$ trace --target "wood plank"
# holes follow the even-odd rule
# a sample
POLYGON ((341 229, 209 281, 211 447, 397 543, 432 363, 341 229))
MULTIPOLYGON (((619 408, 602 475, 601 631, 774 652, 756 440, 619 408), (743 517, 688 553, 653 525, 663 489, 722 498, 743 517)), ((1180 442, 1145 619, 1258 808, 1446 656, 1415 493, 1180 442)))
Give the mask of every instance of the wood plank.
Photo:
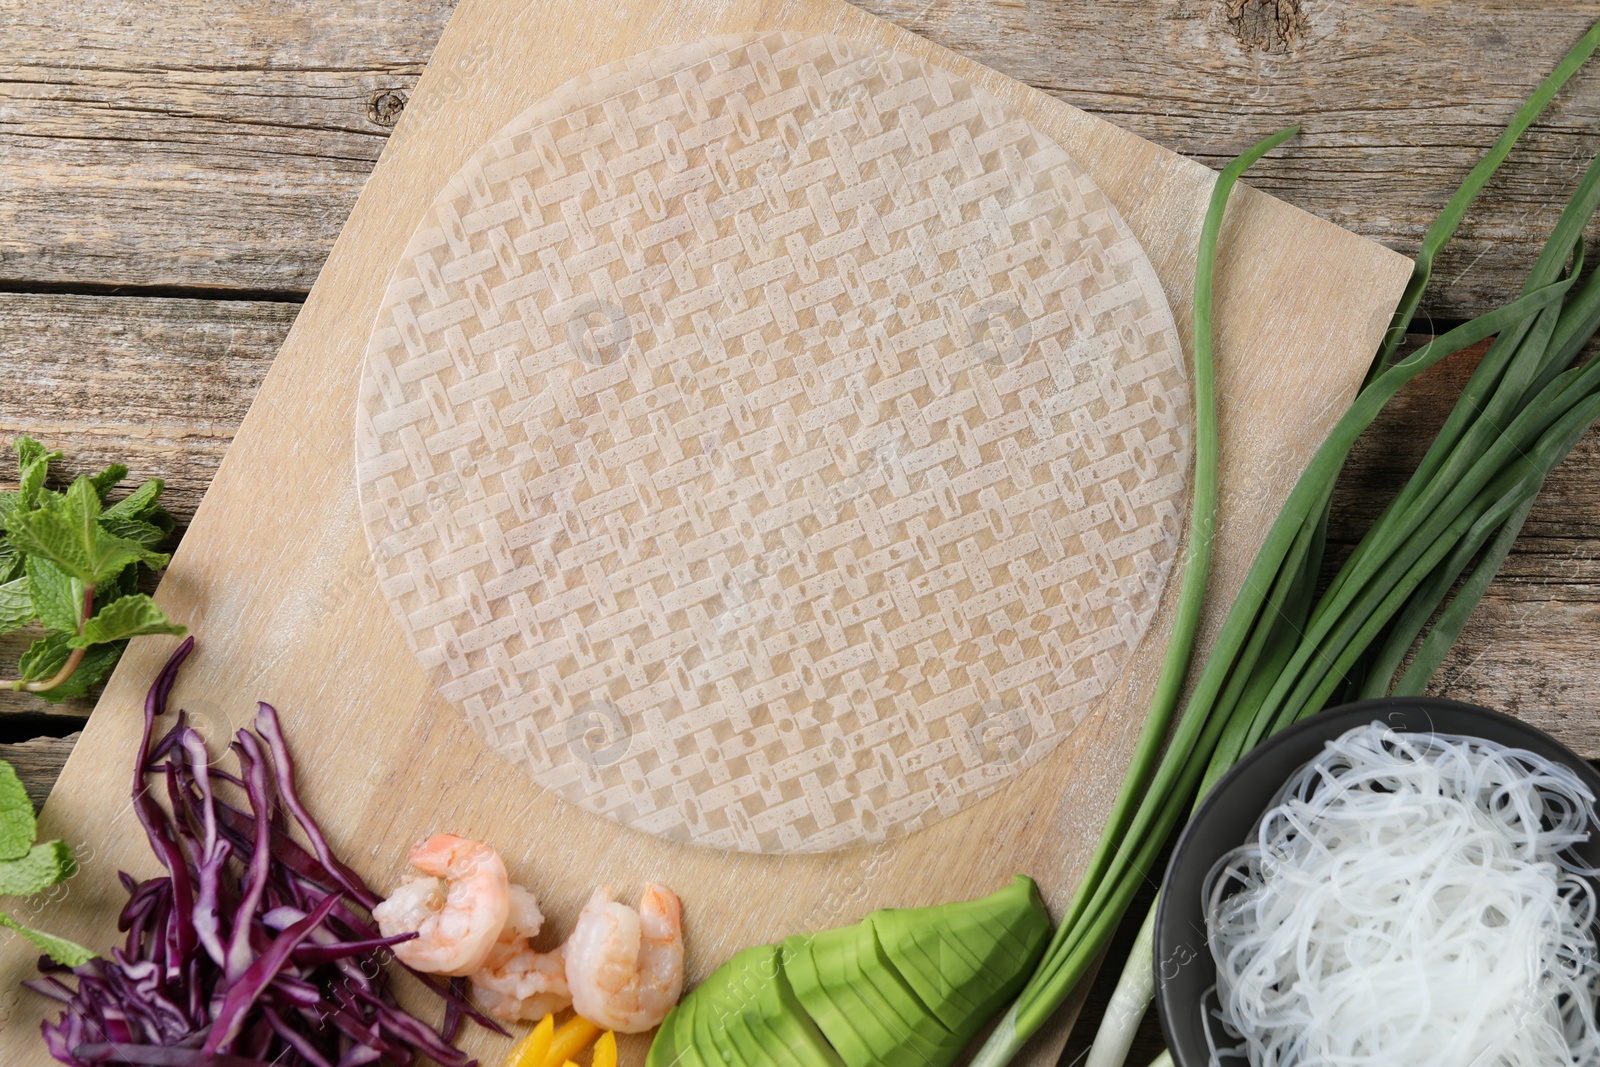
MULTIPOLYGON (((533 878, 559 931, 597 878, 631 886, 646 875, 689 887, 691 979, 745 944, 851 918, 873 906, 972 895, 1012 869, 1032 871, 1059 906, 1099 829, 1154 680, 1164 635, 1158 626, 1103 708, 1010 790, 889 846, 822 855, 779 857, 689 850, 620 829, 528 787, 520 771, 484 751, 381 619, 385 608, 363 578, 369 558, 355 518, 350 441, 358 357, 391 268, 422 208, 465 157, 521 107, 575 73, 635 51, 644 43, 773 24, 828 29, 926 54, 1011 101, 1093 172, 1143 242, 1185 329, 1195 233, 1211 184, 1210 172, 908 37, 836 2, 660 5, 647 0, 583 9, 464 0, 417 94, 448 93, 452 66, 493 40, 495 78, 470 80, 438 110, 414 105, 364 193, 225 460, 160 591, 168 607, 194 621, 203 642, 174 695, 180 703, 209 695, 228 722, 242 722, 255 696, 273 700, 285 714, 304 778, 330 836, 365 873, 388 885, 398 866, 384 842, 407 841, 441 825, 497 841, 518 876, 533 878), (352 591, 330 599, 327 590, 343 581, 352 591)), ((1227 498, 1226 536, 1216 562, 1219 586, 1231 595, 1284 488, 1281 480, 1250 482, 1237 472, 1258 470, 1270 454, 1303 463, 1351 392, 1407 270, 1403 260, 1258 194, 1245 192, 1234 204, 1228 233, 1245 268, 1226 273, 1220 286, 1222 388, 1228 397, 1274 416, 1235 420, 1225 431, 1238 490, 1227 498)), ((143 845, 121 830, 127 815, 95 783, 124 769, 132 722, 127 716, 94 715, 44 812, 45 831, 95 847, 51 928, 99 943, 120 894, 109 872, 150 869, 143 845)), ((138 698, 171 641, 137 641, 102 699, 114 707, 138 698)), ((14 1001, 11 1022, 0 1031, 0 1057, 37 1063, 36 1002, 14 1001)), ((0 979, 17 975, 29 962, 0 944, 0 979)), ((492 1056, 505 1047, 473 1033, 469 1045, 492 1056)), ((636 1062, 642 1044, 629 1041, 623 1056, 636 1062)))
MULTIPOLYGON (((1506 5, 1495 0, 1220 0, 1107 0, 1091 4, 996 0, 978 4, 917 0, 864 0, 868 10, 1214 168, 1271 131, 1298 122, 1303 135, 1252 169, 1253 185, 1412 256, 1427 226, 1524 100, 1600 14, 1600 3, 1551 0, 1506 5)), ((1440 260, 1424 311, 1440 319, 1464 318, 1495 306, 1514 294, 1582 170, 1600 147, 1600 68, 1580 73, 1515 152, 1440 260)))
POLYGON ((42 806, 80 734, 74 733, 64 737, 44 737, 13 744, 0 744, 0 759, 10 763, 22 782, 37 811, 42 806))
MULTIPOLYGON (((183 525, 193 514, 301 306, 267 301, 165 299, 0 293, 0 362, 6 367, 8 388, 0 393, 0 443, 26 432, 67 457, 52 470, 63 482, 118 461, 130 466, 127 488, 153 476, 167 481, 163 501, 183 525)), ((15 482, 15 457, 7 446, 0 457, 0 480, 15 482)))
POLYGON ((395 101, 408 97, 453 6, 450 0, 362 0, 334 5, 298 0, 264 6, 240 0, 202 7, 173 0, 135 4, 120 0, 75 0, 46 8, 20 0, 3 0, 0 11, 8 45, 0 59, 0 280, 226 288, 302 293, 308 291, 393 125, 395 101))
MULTIPOLYGON (((407 98, 452 7, 450 0, 366 0, 333 6, 297 0, 262 8, 237 0, 208 5, 77 0, 44 8, 18 0, 0 0, 8 47, 0 58, 0 282, 217 287, 297 293, 308 290, 387 135, 372 101, 407 98)), ((1225 0, 1115 0, 1087 5, 1028 0, 865 0, 865 9, 1186 155, 1216 166, 1262 133, 1298 120, 1303 137, 1258 166, 1252 180, 1271 193, 1410 255, 1439 208, 1537 82, 1600 12, 1600 4, 1545 0, 1509 7, 1494 0, 1225 0), (1286 11, 1289 38, 1274 40, 1263 12, 1286 11)), ((1442 261, 1425 311, 1439 319, 1461 318, 1502 302, 1515 291, 1577 174, 1600 145, 1600 72, 1581 73, 1491 186, 1442 261)), ((468 56, 456 75, 464 85, 474 61, 468 56)))
MULTIPOLYGON (((28 433, 67 457, 54 471, 58 489, 80 474, 96 472, 113 462, 127 463, 131 472, 123 488, 130 489, 146 478, 162 478, 168 486, 162 498, 182 529, 192 516, 300 307, 276 302, 0 294, 0 364, 6 368, 8 388, 0 392, 0 484, 15 487, 16 461, 8 443, 16 435, 28 433)), ((0 713, 51 714, 82 717, 93 707, 95 695, 51 707, 28 695, 0 688, 0 713)), ((35 635, 26 633, 0 637, 0 671, 7 672, 35 635)))

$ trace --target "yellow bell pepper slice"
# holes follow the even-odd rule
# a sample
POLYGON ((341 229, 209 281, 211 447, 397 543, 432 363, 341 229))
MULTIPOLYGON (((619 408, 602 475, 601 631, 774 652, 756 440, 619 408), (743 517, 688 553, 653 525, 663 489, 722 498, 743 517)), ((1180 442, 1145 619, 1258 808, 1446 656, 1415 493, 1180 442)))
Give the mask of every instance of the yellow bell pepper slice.
POLYGON ((607 1030, 596 1041, 593 1052, 592 1067, 617 1067, 617 1045, 614 1032, 607 1030))
POLYGON ((542 1067, 563 1067, 580 1051, 588 1046, 600 1032, 600 1027, 580 1016, 575 1015, 555 1031, 555 1032, 542 1067))
POLYGON ((544 1067, 549 1055, 555 1030, 553 1014, 547 1014, 513 1049, 506 1062, 506 1067, 544 1067))

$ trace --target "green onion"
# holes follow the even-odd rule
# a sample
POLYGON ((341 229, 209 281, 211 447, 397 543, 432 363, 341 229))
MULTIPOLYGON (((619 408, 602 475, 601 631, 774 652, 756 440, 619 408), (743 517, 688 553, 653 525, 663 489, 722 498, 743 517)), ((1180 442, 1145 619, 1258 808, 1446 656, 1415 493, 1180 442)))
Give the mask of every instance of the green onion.
MULTIPOLYGON (((1257 159, 1299 131, 1290 127, 1260 142, 1221 172, 1203 223, 1195 280, 1195 487, 1191 508, 1189 553, 1185 562, 1178 605, 1161 674, 1124 783, 1084 881, 1095 881, 1111 862, 1114 842, 1132 816, 1134 795, 1144 787, 1154 767, 1175 711, 1195 638, 1212 553, 1217 495, 1217 430, 1211 322, 1215 248, 1229 191, 1242 173, 1257 159)), ((1080 895, 1057 935, 1080 915, 1089 902, 1080 895)), ((1056 952, 1053 943, 1046 956, 1056 952)))
MULTIPOLYGON (((1600 359, 1568 367, 1600 325, 1600 279, 1594 271, 1582 283, 1582 231, 1600 206, 1600 160, 1586 173, 1537 260, 1519 299, 1438 336, 1403 358, 1396 359, 1439 252, 1458 227, 1474 198, 1557 91, 1600 45, 1597 23, 1541 85, 1428 230, 1411 279, 1361 390, 1291 491, 1234 602, 1160 760, 1190 656, 1209 563, 1215 498, 1215 409, 1212 405, 1211 296, 1218 233, 1231 186, 1252 163, 1295 131, 1285 131, 1254 146, 1219 175, 1201 235, 1196 275, 1196 495, 1177 617, 1156 696, 1100 843, 1038 969, 973 1062, 981 1067, 1006 1064, 1088 973, 1171 834, 1197 799, 1252 745, 1340 696, 1415 693, 1424 688, 1513 543, 1545 478, 1600 414, 1600 359), (1353 443, 1404 385, 1442 358, 1496 337, 1414 477, 1388 506, 1321 597, 1315 596, 1334 487, 1353 443), (1395 677, 1413 647, 1412 666, 1395 677)), ((1151 948, 1143 929, 1090 1059, 1090 1067, 1120 1064, 1153 990, 1151 948)))
MULTIPOLYGON (((1262 140, 1226 167, 1219 176, 1203 222, 1195 280, 1195 400, 1196 440, 1195 490, 1191 506, 1189 555, 1185 561, 1177 611, 1162 672, 1128 772, 1085 878, 1085 886, 1096 884, 1115 890, 1113 875, 1125 861, 1116 846, 1136 815, 1135 802, 1152 775, 1176 705, 1193 647, 1210 564, 1217 498, 1217 441, 1212 326, 1215 250, 1226 205, 1234 183, 1255 161, 1299 131, 1291 127, 1262 140)), ((983 1067, 1008 1062, 1061 1000, 1058 996, 1040 1012, 1028 1012, 1029 992, 1044 988, 1046 1001, 1057 988, 1063 997, 1077 982, 1088 962, 1073 950, 1085 932, 1098 933, 1109 914, 1100 895, 1079 892, 1053 937, 1040 968, 973 1061, 973 1067, 983 1067)), ((1118 919, 1127 905, 1115 910, 1118 919)))

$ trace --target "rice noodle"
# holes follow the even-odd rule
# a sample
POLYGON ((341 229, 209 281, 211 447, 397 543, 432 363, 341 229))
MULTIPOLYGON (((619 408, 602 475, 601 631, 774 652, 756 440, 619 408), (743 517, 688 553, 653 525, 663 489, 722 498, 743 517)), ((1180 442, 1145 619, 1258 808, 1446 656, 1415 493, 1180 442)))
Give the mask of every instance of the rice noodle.
POLYGON ((1596 822, 1595 797, 1571 769, 1537 755, 1475 738, 1395 732, 1378 722, 1348 731, 1292 777, 1263 817, 1254 841, 1229 853, 1210 871, 1204 888, 1209 942, 1219 973, 1208 1029, 1215 1064, 1243 1053, 1254 1067, 1392 1065, 1454 1067, 1600 1065, 1595 999, 1600 983, 1593 872, 1572 851, 1596 822))

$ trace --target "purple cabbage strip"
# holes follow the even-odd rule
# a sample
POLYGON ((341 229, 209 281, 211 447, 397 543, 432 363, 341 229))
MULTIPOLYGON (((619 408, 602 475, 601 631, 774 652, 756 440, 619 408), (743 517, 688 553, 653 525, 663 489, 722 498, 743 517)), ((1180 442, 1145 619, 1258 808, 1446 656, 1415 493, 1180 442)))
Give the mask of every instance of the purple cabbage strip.
POLYGON ((452 977, 449 981, 449 990, 455 998, 446 1002, 444 1018, 440 1028, 440 1036, 447 1042, 453 1043, 461 1025, 463 1015, 458 1006, 458 1000, 465 1000, 466 988, 466 979, 462 977, 452 977))
POLYGON ((189 769, 202 797, 200 808, 203 819, 204 833, 197 865, 198 890, 194 907, 194 922, 198 939, 215 963, 224 963, 224 951, 220 936, 220 901, 222 873, 232 847, 229 843, 218 838, 216 817, 209 774, 209 755, 199 734, 192 729, 185 729, 181 743, 189 758, 189 769))
POLYGON ((453 1042, 463 1017, 505 1032, 466 1001, 458 982, 447 986, 432 976, 417 975, 445 1004, 445 1025, 437 1030, 399 1007, 389 986, 393 945, 415 935, 383 937, 367 913, 380 899, 334 852, 296 792, 291 758, 276 711, 262 704, 254 731, 241 730, 230 748, 240 762, 238 775, 212 767, 202 739, 182 712, 163 736, 155 735, 179 669, 194 646, 191 638, 180 645, 150 688, 135 766, 133 807, 166 876, 142 881, 119 875, 129 898, 117 918, 125 945, 70 971, 40 958, 41 977, 23 984, 66 1006, 60 1016, 41 1025, 46 1048, 57 1061, 77 1067, 124 1063, 152 1067, 355 1067, 376 1062, 408 1067, 424 1054, 445 1067, 474 1067, 453 1042), (244 795, 242 808, 226 802, 214 792, 227 786, 244 795), (150 777, 161 780, 172 811, 159 805, 150 777), (311 847, 293 839, 287 810, 311 847))
POLYGON ((271 835, 269 816, 271 803, 261 749, 251 734, 240 730, 235 748, 240 761, 249 801, 255 811, 256 833, 243 884, 243 896, 226 953, 224 965, 230 981, 237 981, 251 964, 253 957, 250 934, 272 870, 271 835))
POLYGON ((330 894, 312 914, 294 924, 276 938, 269 949, 250 963, 229 987, 222 1006, 214 1019, 204 1047, 209 1051, 221 1051, 232 1042, 244 1025, 248 1012, 262 992, 288 960, 294 949, 311 934, 314 928, 323 922, 339 898, 330 894))
POLYGON ((289 1045, 312 1067, 333 1067, 320 1048, 306 1035, 302 1033, 287 1021, 273 1008, 269 1006, 263 1009, 262 1016, 278 1036, 289 1045))
POLYGON ((176 840, 176 833, 166 815, 151 796, 145 780, 155 719, 165 713, 167 700, 177 675, 177 670, 194 648, 194 640, 189 636, 175 651, 147 695, 143 735, 136 759, 136 771, 131 799, 136 813, 158 859, 169 872, 178 920, 168 925, 168 978, 177 978, 176 959, 187 959, 192 952, 196 938, 190 918, 192 914, 192 887, 188 869, 176 840))
POLYGON ((161 1046, 99 1043, 79 1046, 75 1054, 88 1063, 149 1065, 149 1067, 276 1067, 272 1062, 259 1059, 207 1053, 192 1049, 161 1046))
MULTIPOLYGON (((365 955, 413 939, 418 935, 414 931, 387 937, 374 938, 361 941, 337 941, 298 946, 291 955, 297 964, 330 962, 355 955, 365 955)), ((446 1002, 446 1026, 451 1015, 460 1016, 460 1009, 452 1002, 446 1002)), ((461 995, 461 990, 456 990, 457 996, 461 995)))
POLYGON ((284 802, 293 813, 327 872, 337 879, 350 896, 369 910, 382 900, 356 874, 334 856, 320 829, 298 798, 293 781, 293 764, 282 730, 278 713, 272 705, 260 701, 256 721, 256 730, 270 747, 277 771, 279 791, 284 802))

